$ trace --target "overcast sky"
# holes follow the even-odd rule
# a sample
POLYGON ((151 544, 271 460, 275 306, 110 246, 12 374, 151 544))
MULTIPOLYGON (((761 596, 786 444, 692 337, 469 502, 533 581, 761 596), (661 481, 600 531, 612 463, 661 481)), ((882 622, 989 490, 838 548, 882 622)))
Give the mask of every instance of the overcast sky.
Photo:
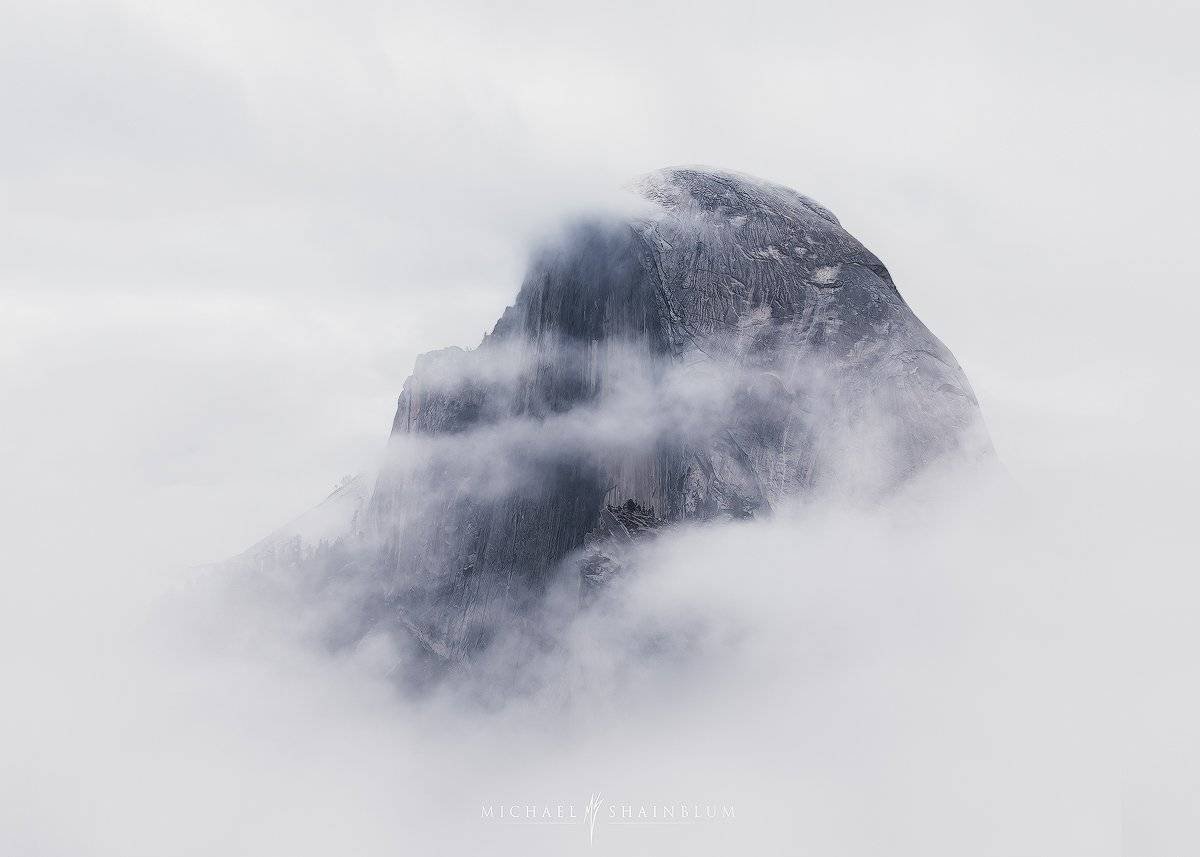
POLYGON ((397 395, 417 353, 448 345, 474 345, 516 294, 529 242, 565 212, 599 203, 630 177, 660 166, 695 163, 743 171, 793 187, 832 208, 849 231, 884 260, 912 308, 956 354, 976 388, 1001 456, 1019 484, 1061 489, 1078 521, 1094 515, 1108 528, 1183 527, 1196 473, 1194 342, 1200 255, 1196 250, 1200 7, 1192 2, 605 2, 325 2, 0 0, 0 493, 16 594, 8 592, 5 630, 15 635, 129 592, 116 581, 229 556, 320 500, 342 476, 369 468, 385 442, 397 395))
POLYGON ((820 200, 887 263, 912 307, 960 357, 992 413, 1002 451, 1030 429, 1009 424, 1003 395, 1026 380, 1049 386, 1075 376, 1088 397, 1179 359, 1195 292, 1196 91, 1200 70, 1190 39, 1200 18, 1194 3, 889 4, 521 3, 4 2, 0 9, 0 189, 0 273, 7 445, 26 498, 62 503, 64 467, 134 489, 122 514, 144 513, 133 493, 172 521, 161 558, 189 562, 229 553, 319 498, 342 474, 364 468, 384 439, 397 393, 416 353, 450 344, 473 345, 516 292, 528 241, 563 211, 585 206, 636 174, 665 164, 698 163, 740 170, 790 185, 820 200))

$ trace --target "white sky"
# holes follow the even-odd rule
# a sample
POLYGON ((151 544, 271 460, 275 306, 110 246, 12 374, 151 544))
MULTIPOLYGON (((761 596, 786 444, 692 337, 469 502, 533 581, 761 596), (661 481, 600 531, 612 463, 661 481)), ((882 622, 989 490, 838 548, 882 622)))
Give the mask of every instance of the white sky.
POLYGON ((1000 391, 1074 376, 1083 395, 1144 384, 1181 351, 1193 307, 1197 121, 1190 107, 1200 75, 1190 38, 1200 20, 1194 4, 719 4, 90 2, 8 2, 0 6, 0 186, 2 190, 0 268, 6 399, 23 403, 8 420, 17 473, 34 486, 56 481, 66 461, 153 497, 156 511, 184 513, 161 557, 186 562, 228 553, 306 506, 344 473, 362 468, 385 436, 394 399, 416 353, 448 344, 474 344, 517 290, 525 244, 547 222, 649 168, 696 162, 747 171, 801 189, 834 209, 851 231, 885 260, 914 309, 960 357, 992 413, 1001 448, 1012 445, 1000 391))

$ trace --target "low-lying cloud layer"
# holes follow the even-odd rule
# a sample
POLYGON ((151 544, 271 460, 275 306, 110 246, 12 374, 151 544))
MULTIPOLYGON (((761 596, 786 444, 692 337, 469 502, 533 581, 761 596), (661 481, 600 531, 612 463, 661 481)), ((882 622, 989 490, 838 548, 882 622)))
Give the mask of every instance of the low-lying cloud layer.
POLYGON ((15 755, 9 787, 22 783, 20 833, 50 853, 321 853, 344 848, 374 855, 419 848, 448 853, 562 854, 587 849, 586 824, 506 824, 482 817, 486 806, 584 806, 594 792, 612 806, 732 806, 735 818, 681 825, 618 825, 603 814, 594 839, 597 853, 726 853, 729 848, 808 849, 829 854, 910 854, 1118 853, 1121 787, 1117 749, 1128 735, 1112 688, 1121 667, 1111 633, 1112 550, 1046 494, 1034 501, 1003 479, 982 482, 944 473, 885 506, 868 510, 831 505, 783 510, 768 521, 723 524, 669 533, 648 549, 639 571, 567 629, 562 644, 523 664, 527 692, 496 708, 453 685, 414 700, 397 693, 390 676, 397 655, 382 636, 334 656, 316 642, 322 608, 204 578, 151 601, 115 628, 110 610, 73 620, 18 682, 21 702, 11 710, 34 739, 15 755))

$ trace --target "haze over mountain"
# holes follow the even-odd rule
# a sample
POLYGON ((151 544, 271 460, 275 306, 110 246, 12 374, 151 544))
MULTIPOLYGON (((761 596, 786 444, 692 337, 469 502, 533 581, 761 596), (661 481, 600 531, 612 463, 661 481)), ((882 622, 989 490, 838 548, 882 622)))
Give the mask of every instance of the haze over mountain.
POLYGON ((546 630, 548 607, 583 603, 632 566, 631 550, 666 526, 691 521, 764 516, 780 503, 831 496, 870 501, 945 463, 990 458, 990 445, 971 386, 951 354, 906 305, 883 262, 850 235, 828 209, 793 190, 739 174, 703 168, 670 168, 636 182, 637 202, 623 212, 602 212, 572 220, 536 250, 517 298, 476 349, 446 348, 420 357, 400 396, 385 464, 373 485, 363 476, 342 486, 321 508, 242 555, 244 564, 296 571, 347 599, 334 641, 351 642, 382 629, 405 638, 434 662, 465 662, 511 629, 546 630))

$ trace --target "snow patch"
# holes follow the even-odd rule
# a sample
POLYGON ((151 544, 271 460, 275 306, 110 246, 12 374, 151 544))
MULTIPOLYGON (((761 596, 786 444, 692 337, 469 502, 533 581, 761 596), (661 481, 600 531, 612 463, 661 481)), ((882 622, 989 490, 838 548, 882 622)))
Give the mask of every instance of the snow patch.
POLYGON ((841 264, 830 266, 823 266, 815 270, 810 278, 812 282, 819 285, 828 285, 834 283, 837 279, 840 273, 841 264))

